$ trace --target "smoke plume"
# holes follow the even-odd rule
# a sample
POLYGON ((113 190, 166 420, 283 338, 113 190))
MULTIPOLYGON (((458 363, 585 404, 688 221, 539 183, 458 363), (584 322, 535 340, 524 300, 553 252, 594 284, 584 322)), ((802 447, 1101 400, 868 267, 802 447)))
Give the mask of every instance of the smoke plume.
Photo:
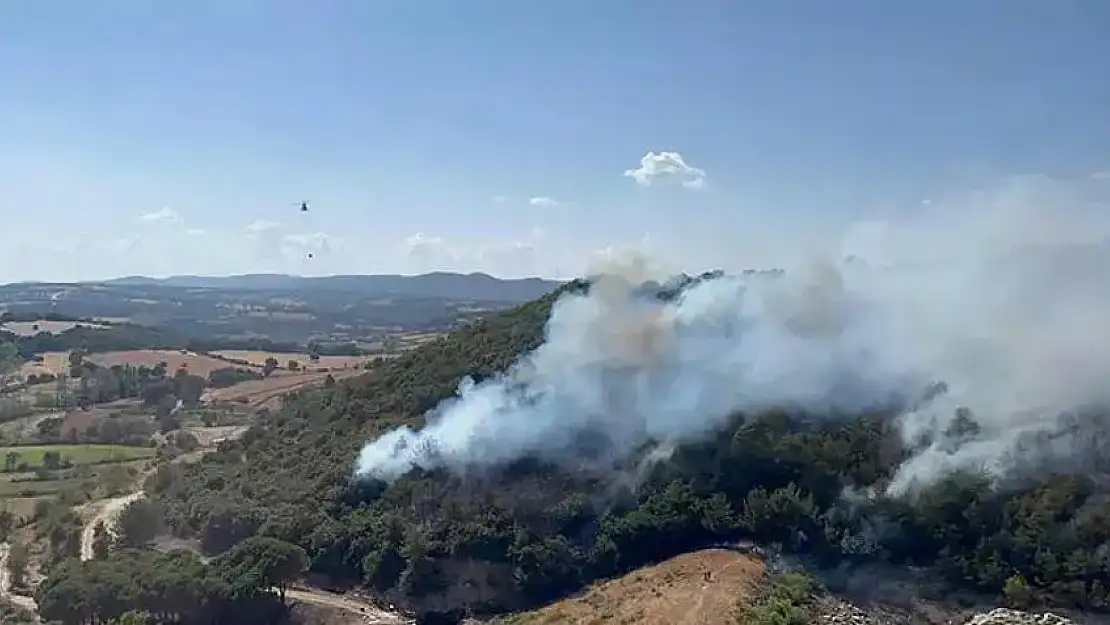
POLYGON ((467 471, 533 455, 559 461, 585 436, 600 437, 614 460, 627 457, 649 440, 671 445, 702 438, 735 413, 785 407, 816 415, 846 414, 889 404, 895 398, 908 403, 900 419, 906 443, 916 450, 889 488, 901 493, 955 469, 982 468, 1002 475, 1031 450, 1065 464, 1084 435, 1060 420, 1061 412, 1110 399, 1110 210, 1098 181, 1066 182, 1032 178, 1013 181, 1000 191, 922 208, 914 217, 855 225, 834 252, 797 251, 798 262, 784 272, 710 276, 686 287, 670 302, 644 294, 640 286, 653 275, 643 258, 606 268, 587 294, 566 294, 554 306, 543 345, 502 376, 479 384, 464 379, 456 396, 432 410, 423 429, 398 428, 369 443, 359 454, 356 474, 392 481, 414 467, 467 471))

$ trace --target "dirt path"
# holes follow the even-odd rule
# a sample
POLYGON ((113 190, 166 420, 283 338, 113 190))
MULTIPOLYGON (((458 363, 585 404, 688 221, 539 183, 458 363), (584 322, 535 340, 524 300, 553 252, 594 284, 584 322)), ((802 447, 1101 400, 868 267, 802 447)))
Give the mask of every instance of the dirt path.
POLYGON ((28 596, 14 593, 11 590, 12 581, 9 566, 9 562, 11 551, 11 546, 7 543, 0 543, 0 597, 2 597, 19 607, 37 613, 37 606, 33 598, 28 596))
MULTIPOLYGON (((287 598, 300 603, 336 609, 358 616, 358 622, 364 625, 400 625, 412 622, 397 614, 391 613, 376 606, 370 602, 354 596, 332 593, 304 586, 286 591, 287 598)), ((84 507, 85 514, 94 509, 92 516, 82 529, 80 556, 83 561, 96 557, 93 547, 97 524, 103 523, 111 531, 119 515, 128 505, 144 496, 142 490, 127 495, 99 501, 84 507)), ((240 437, 248 428, 236 426, 211 432, 211 437, 198 436, 198 440, 208 444, 195 452, 177 457, 172 462, 187 462, 196 460, 205 453, 215 450, 219 442, 240 437)), ((145 480, 146 474, 138 480, 141 485, 145 480)), ((5 559, 3 571, 7 572, 5 559)))
POLYGON ((370 602, 350 595, 342 595, 300 586, 295 589, 286 590, 286 599, 297 602, 337 609, 360 616, 358 622, 368 625, 400 625, 412 622, 397 614, 386 611, 370 602))
POLYGON ((85 562, 95 557, 94 546, 97 526, 102 524, 109 530, 113 527, 120 514, 128 505, 144 496, 143 492, 139 491, 125 495, 98 501, 85 508, 85 512, 93 511, 91 518, 87 521, 82 529, 80 545, 80 559, 85 562))

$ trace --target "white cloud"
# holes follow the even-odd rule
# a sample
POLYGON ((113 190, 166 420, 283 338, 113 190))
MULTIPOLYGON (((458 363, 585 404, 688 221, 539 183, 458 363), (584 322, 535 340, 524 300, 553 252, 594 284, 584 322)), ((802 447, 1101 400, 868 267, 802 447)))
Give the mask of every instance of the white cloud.
POLYGON ((452 256, 451 248, 442 237, 429 236, 422 232, 418 232, 404 240, 404 248, 407 254, 412 257, 424 260, 430 260, 434 258, 445 256, 452 256))
POLYGON ((283 246, 283 251, 287 256, 292 255, 299 256, 306 253, 319 254, 325 254, 331 251, 334 241, 330 236, 322 232, 314 232, 316 233, 296 234, 288 234, 284 236, 282 240, 283 246))
POLYGON ((529 204, 533 206, 539 206, 552 207, 559 206, 560 202, 552 198, 544 196, 537 196, 529 198, 529 204))
POLYGON ((678 181, 682 186, 692 189, 702 189, 705 185, 706 174, 704 170, 688 165, 680 153, 676 152, 663 152, 657 153, 649 151, 641 160, 639 168, 626 170, 623 175, 634 179, 639 185, 649 186, 656 181, 678 181))
POLYGON ((1110 170, 1106 171, 1096 172, 1090 175, 1090 178, 1094 180, 1110 180, 1110 170))
POLYGON ((503 195, 496 195, 492 197, 492 201, 497 204, 503 204, 507 202, 507 197, 503 195))
POLYGON ((157 211, 143 214, 139 216, 140 221, 151 223, 165 223, 179 225, 184 224, 184 219, 179 213, 168 207, 164 207, 157 211))
POLYGON ((196 228, 191 228, 186 230, 186 234, 192 236, 202 236, 207 233, 204 229, 196 228))
POLYGON ((273 230, 283 226, 282 222, 278 222, 264 219, 256 219, 246 227, 246 232, 256 234, 273 230))

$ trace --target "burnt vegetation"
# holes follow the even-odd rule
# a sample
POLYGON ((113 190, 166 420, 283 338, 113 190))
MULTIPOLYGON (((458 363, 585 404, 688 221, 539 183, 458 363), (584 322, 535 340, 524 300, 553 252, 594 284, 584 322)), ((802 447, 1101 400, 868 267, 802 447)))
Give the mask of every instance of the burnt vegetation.
MULTIPOLYGON (((910 498, 850 495, 884 485, 907 455, 890 410, 831 419, 777 412, 740 415, 704 441, 679 447, 667 461, 618 473, 525 459, 467 479, 441 471, 413 471, 393 484, 352 480, 352 462, 363 443, 400 424, 419 425, 426 411, 453 394, 463 376, 491 377, 540 344, 556 294, 481 320, 354 379, 295 397, 283 410, 195 465, 163 467, 148 483, 162 523, 172 534, 200 539, 205 551, 216 556, 261 535, 304 550, 308 572, 337 586, 362 587, 429 620, 525 609, 571 593, 589 583, 696 548, 740 539, 779 544, 822 565, 881 563, 927 567, 940 586, 1010 597, 1011 601, 1105 610, 1110 590, 1110 485, 1098 472, 1052 472, 1048 466, 1033 476, 996 485, 975 472, 954 474, 910 498)), ((90 596, 60 584, 94 587, 150 578, 214 593, 204 618, 262 622, 281 612, 267 609, 249 617, 232 605, 238 595, 258 606, 271 590, 234 577, 250 568, 226 565, 221 576, 190 559, 142 556, 128 552, 99 563, 56 567, 40 596, 64 603, 67 596, 90 596)), ((151 610, 139 593, 116 589, 110 592, 116 614, 131 609, 151 610)), ((1105 414, 1097 411, 1075 417, 1102 429, 1105 414)), ((55 605, 57 616, 95 614, 55 605)), ((961 423, 974 430, 973 416, 962 414, 961 423)))

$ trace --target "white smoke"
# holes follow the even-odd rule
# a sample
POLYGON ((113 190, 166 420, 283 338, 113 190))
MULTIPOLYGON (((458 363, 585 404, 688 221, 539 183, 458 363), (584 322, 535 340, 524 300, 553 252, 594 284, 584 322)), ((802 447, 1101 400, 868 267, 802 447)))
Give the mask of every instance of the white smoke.
MULTIPOLYGON (((903 467, 890 489, 899 493, 953 469, 980 467, 1004 473, 1016 440, 1031 433, 1054 431, 1059 413, 1080 404, 1110 400, 1110 210, 1103 187, 1035 178, 1013 181, 1001 191, 930 208, 927 215, 899 221, 870 222, 849 230, 837 254, 813 259, 811 250, 797 250, 798 265, 779 275, 750 274, 704 279, 667 303, 638 294, 636 287, 652 275, 642 260, 614 268, 603 275, 587 295, 566 295, 554 305, 544 344, 503 376, 477 384, 464 379, 457 396, 436 407, 421 430, 397 428, 367 445, 359 455, 356 474, 392 480, 415 467, 462 470, 496 464, 533 454, 558 460, 584 434, 603 435, 616 458, 627 456, 649 439, 673 444, 702 437, 735 413, 790 406, 814 414, 847 413, 886 404, 894 397, 918 397, 931 382, 944 381, 948 390, 901 417, 906 441, 930 441, 903 467), (960 407, 970 409, 981 430, 956 442, 945 434, 960 407)), ((1052 454, 1068 455, 1068 445, 1054 445, 1052 454)))

